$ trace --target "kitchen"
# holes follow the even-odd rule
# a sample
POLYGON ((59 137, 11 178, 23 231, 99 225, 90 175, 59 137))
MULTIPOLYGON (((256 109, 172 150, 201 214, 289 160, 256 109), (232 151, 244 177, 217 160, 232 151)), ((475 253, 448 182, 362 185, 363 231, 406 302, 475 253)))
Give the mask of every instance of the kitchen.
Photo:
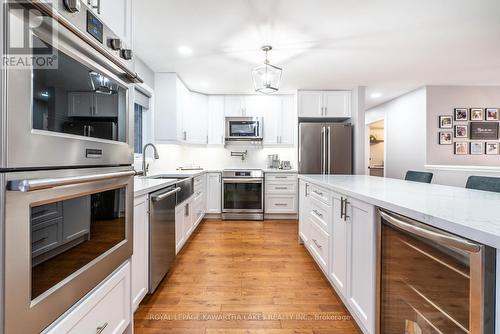
POLYGON ((1 249, 0 333, 500 333, 500 223, 496 209, 500 200, 500 94, 496 63, 498 27, 494 16, 500 5, 491 0, 432 3, 384 1, 378 4, 318 1, 303 3, 233 1, 87 0, 28 1, 8 0, 1 5, 2 43, 0 174, 1 249))

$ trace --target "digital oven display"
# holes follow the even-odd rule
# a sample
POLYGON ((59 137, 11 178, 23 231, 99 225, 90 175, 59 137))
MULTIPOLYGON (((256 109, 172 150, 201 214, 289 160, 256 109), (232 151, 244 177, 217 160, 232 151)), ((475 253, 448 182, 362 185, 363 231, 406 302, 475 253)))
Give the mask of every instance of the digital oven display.
POLYGON ((87 11, 87 32, 90 34, 101 43, 103 43, 103 23, 95 16, 89 11, 87 11))
POLYGON ((235 176, 242 177, 242 176, 244 177, 248 177, 250 176, 250 172, 237 172, 236 171, 235 176))

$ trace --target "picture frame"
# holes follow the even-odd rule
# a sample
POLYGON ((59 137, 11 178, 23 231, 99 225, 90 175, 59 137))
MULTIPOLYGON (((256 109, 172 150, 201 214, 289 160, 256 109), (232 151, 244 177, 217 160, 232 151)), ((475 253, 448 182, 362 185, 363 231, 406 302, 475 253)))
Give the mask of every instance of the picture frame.
POLYGON ((470 121, 481 121, 485 120, 484 109, 480 108, 471 108, 470 111, 470 121))
POLYGON ((500 119, 500 115, 499 108, 487 108, 485 109, 486 121, 499 121, 500 119))
POLYGON ((439 116, 439 128, 442 129, 452 129, 453 127, 453 117, 448 115, 443 115, 439 116))
POLYGON ((469 143, 467 142, 455 142, 454 153, 456 155, 468 155, 469 151, 469 143))
POLYGON ((484 153, 484 143, 482 142, 470 142, 470 154, 473 155, 483 155, 484 153))
POLYGON ((452 145, 453 143, 453 132, 451 131, 441 131, 443 132, 439 132, 439 145, 452 145))
POLYGON ((454 134, 455 138, 467 138, 469 137, 468 132, 468 126, 466 125, 456 125, 455 128, 455 132, 454 134))
POLYGON ((470 122, 470 140, 499 140, 499 123, 495 122, 470 122))
POLYGON ((496 142, 486 142, 486 147, 485 154, 488 155, 499 155, 500 153, 500 143, 496 142))
POLYGON ((454 120, 457 121, 467 121, 470 119, 468 118, 469 112, 467 108, 455 108, 454 111, 454 120))

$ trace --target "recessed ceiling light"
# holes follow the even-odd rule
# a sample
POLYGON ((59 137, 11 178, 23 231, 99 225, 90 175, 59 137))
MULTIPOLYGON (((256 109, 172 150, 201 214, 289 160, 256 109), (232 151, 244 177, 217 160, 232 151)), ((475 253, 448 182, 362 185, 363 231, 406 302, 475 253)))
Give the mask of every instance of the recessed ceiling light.
POLYGON ((379 92, 375 92, 371 94, 371 98, 380 98, 382 95, 383 94, 379 92))
POLYGON ((193 51, 190 47, 185 46, 181 46, 178 48, 178 52, 183 55, 190 55, 194 52, 193 51))

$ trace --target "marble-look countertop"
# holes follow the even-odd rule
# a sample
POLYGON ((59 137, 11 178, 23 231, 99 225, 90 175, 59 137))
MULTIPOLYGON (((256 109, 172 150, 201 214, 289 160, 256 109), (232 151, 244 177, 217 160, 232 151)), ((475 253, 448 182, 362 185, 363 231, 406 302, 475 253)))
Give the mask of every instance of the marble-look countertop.
POLYGON ((169 186, 176 183, 177 179, 176 178, 168 179, 154 179, 140 176, 136 176, 134 179, 134 197, 136 197, 144 195, 169 186))
POLYGON ((264 173, 280 173, 297 174, 298 172, 297 170, 293 169, 289 170, 279 169, 263 169, 264 173))
POLYGON ((418 183, 396 179, 359 175, 344 176, 340 175, 299 175, 299 179, 319 185, 323 187, 397 213, 480 243, 500 249, 500 193, 495 193, 441 185, 418 183))

